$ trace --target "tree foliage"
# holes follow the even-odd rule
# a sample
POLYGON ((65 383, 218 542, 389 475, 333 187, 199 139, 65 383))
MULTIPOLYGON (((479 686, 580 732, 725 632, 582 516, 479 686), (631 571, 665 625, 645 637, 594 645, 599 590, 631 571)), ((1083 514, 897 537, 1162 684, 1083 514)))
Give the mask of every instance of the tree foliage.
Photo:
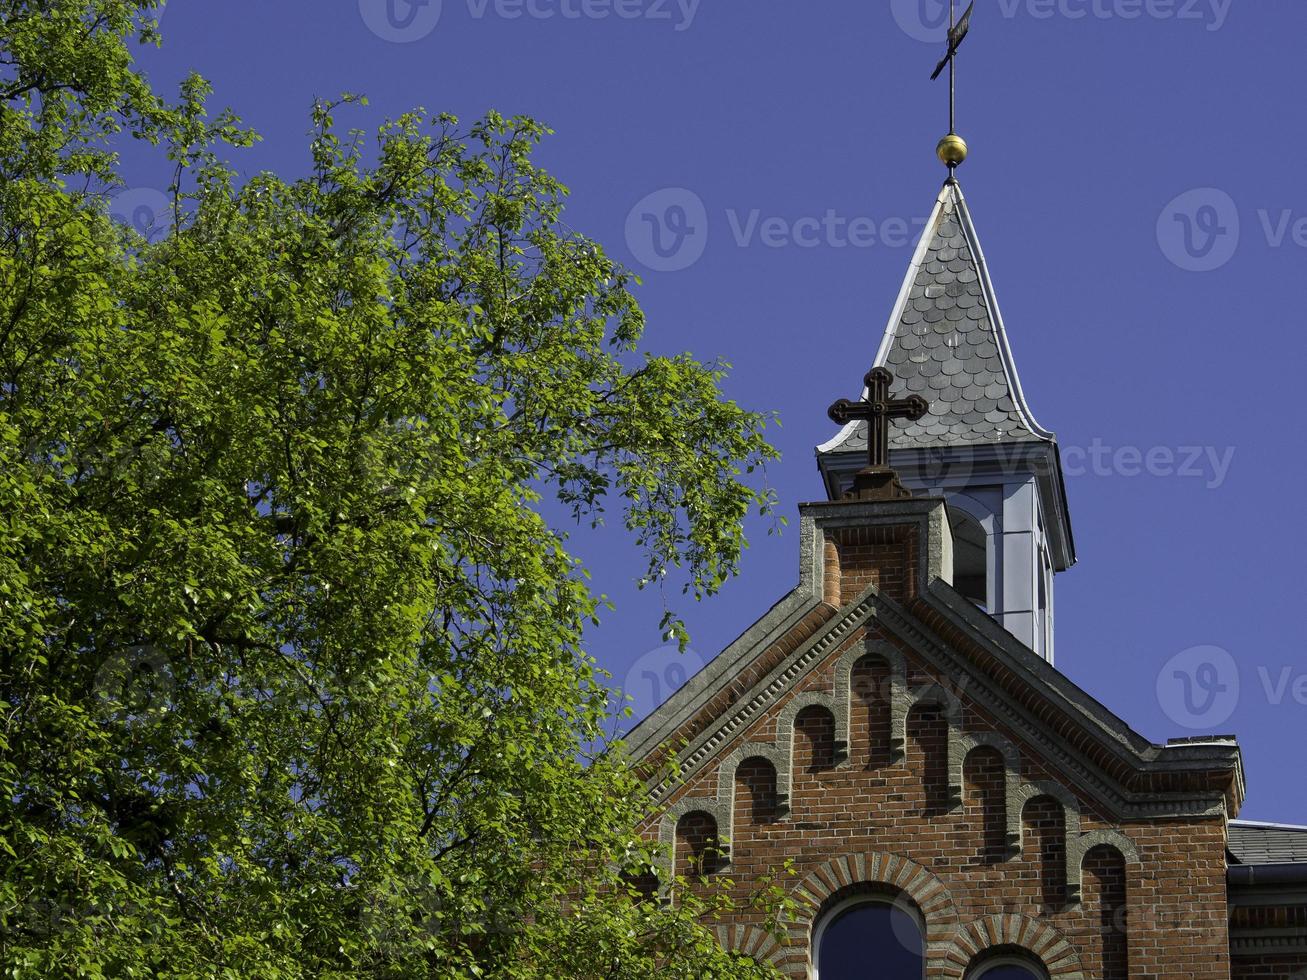
MULTIPOLYGON (((532 120, 491 115, 469 127, 415 110, 368 133, 338 128, 337 114, 364 111, 356 98, 314 107, 305 175, 238 178, 222 155, 255 139, 230 113, 209 114, 204 80, 190 78, 174 104, 157 97, 132 65, 132 45, 156 41, 152 0, 0 0, 0 868, 0 960, 6 977, 754 977, 763 968, 720 951, 703 923, 731 905, 721 890, 680 888, 677 903, 644 901, 629 883, 653 858, 632 832, 645 804, 641 787, 606 736, 613 695, 582 642, 601 605, 543 504, 556 497, 581 520, 618 512, 657 580, 706 597, 737 570, 745 514, 772 503, 755 474, 774 454, 762 437, 765 419, 721 397, 722 366, 637 352, 644 323, 626 272, 561 220, 566 189, 531 161, 545 130, 532 120), (120 139, 148 140, 173 162, 172 227, 151 240, 109 218, 120 139)), ((753 898, 760 916, 784 906, 775 881, 753 898)))

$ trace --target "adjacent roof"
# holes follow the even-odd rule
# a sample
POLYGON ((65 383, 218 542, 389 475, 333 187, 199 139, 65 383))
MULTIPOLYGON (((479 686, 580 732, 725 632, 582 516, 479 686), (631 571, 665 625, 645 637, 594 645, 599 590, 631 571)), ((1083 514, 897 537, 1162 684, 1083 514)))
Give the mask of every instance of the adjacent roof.
POLYGON ((1232 821, 1229 826, 1229 849, 1239 864, 1250 865, 1281 864, 1307 864, 1307 827, 1245 821, 1232 821))
MULTIPOLYGON (((1054 442, 1054 434, 1039 425, 1026 405, 987 268, 960 186, 952 180, 942 189, 913 259, 875 359, 875 366, 887 366, 897 378, 891 392, 898 398, 915 392, 930 401, 930 412, 919 421, 895 426, 890 439, 894 450, 1033 441, 1054 442)), ((832 440, 818 448, 819 454, 866 450, 866 422, 858 421, 845 426, 832 440)))

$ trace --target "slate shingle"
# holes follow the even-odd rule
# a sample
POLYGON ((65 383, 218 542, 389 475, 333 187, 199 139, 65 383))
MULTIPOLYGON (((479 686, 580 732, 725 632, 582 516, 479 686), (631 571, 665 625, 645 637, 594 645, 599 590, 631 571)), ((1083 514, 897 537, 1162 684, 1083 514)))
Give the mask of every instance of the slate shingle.
POLYGON ((1229 826, 1229 849, 1240 864, 1250 865, 1307 863, 1307 827, 1293 827, 1232 821, 1229 826))
MULTIPOLYGON (((891 433, 892 448, 918 448, 1049 440, 1051 435, 1037 431, 1019 407, 1004 367, 1002 343, 986 291, 981 265, 964 229, 960 212, 965 208, 959 189, 951 185, 942 193, 933 224, 925 232, 930 236, 900 312, 885 356, 879 361, 897 377, 890 393, 897 398, 916 393, 930 401, 930 412, 917 422, 894 424, 891 433)), ((842 452, 866 449, 866 422, 859 422, 822 450, 842 452)))

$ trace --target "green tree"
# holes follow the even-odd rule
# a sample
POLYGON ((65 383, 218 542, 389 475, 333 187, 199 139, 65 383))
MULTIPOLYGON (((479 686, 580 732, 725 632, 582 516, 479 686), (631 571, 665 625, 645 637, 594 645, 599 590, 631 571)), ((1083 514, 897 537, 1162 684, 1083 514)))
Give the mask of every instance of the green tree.
MULTIPOLYGON (((677 903, 642 901, 632 882, 653 857, 632 833, 645 801, 639 783, 604 734, 612 719, 611 692, 582 641, 601 604, 542 505, 555 496, 580 519, 598 520, 610 505, 647 558, 650 578, 706 597, 737 570, 745 515, 772 502, 751 476, 774 455, 762 436, 765 419, 722 398, 720 365, 637 354, 643 323, 626 271, 560 221, 566 189, 531 162, 545 129, 528 119, 491 116, 469 127, 416 110, 368 134, 336 127, 344 103, 315 107, 306 176, 238 179, 220 155, 254 140, 231 114, 208 114, 204 81, 190 78, 175 105, 160 100, 133 68, 132 46, 156 41, 152 0, 0 0, 0 883, 0 963, 6 977, 758 977, 762 968, 719 951, 703 923, 731 903, 720 890, 680 888, 677 903), (175 164, 171 231, 150 240, 110 220, 106 201, 117 185, 117 140, 151 141, 175 164)), ((782 909, 780 883, 764 883, 755 899, 760 916, 782 909)))

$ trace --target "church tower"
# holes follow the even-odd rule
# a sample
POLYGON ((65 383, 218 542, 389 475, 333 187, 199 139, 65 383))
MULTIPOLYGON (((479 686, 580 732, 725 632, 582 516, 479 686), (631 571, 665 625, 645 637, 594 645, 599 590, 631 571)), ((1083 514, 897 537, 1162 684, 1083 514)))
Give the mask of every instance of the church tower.
MULTIPOLYGON (((1206 734, 1153 743, 1053 666, 1053 576, 1074 563, 1075 552, 1056 437, 1037 422, 1024 396, 983 252, 955 172, 968 150, 951 125, 937 152, 949 171, 880 341, 846 353, 871 364, 859 400, 838 399, 828 412, 840 430, 816 451, 826 499, 799 505, 799 583, 629 734, 625 744, 645 779, 649 810, 639 832, 659 849, 659 866, 646 887, 669 897, 724 886, 737 904, 709 923, 723 947, 796 980, 859 980, 869 975, 939 980, 1307 980, 1307 828, 1238 822, 1246 791, 1242 755, 1234 737, 1206 734), (780 924, 765 918, 752 902, 760 884, 787 889, 791 910, 780 924)), ((948 53, 935 72, 956 77, 956 52, 969 27, 973 7, 950 25, 948 53)))
MULTIPOLYGON (((893 373, 892 398, 922 397, 930 406, 922 417, 890 427, 890 464, 910 491, 946 499, 954 541, 953 587, 990 614, 1016 638, 1051 663, 1053 659, 1053 576, 1074 564, 1075 551, 1056 436, 1037 422, 1024 397, 985 259, 960 185, 952 174, 937 199, 876 352, 874 364, 893 373)), ((851 420, 816 452, 828 499, 843 499, 867 456, 867 420, 851 420)))

